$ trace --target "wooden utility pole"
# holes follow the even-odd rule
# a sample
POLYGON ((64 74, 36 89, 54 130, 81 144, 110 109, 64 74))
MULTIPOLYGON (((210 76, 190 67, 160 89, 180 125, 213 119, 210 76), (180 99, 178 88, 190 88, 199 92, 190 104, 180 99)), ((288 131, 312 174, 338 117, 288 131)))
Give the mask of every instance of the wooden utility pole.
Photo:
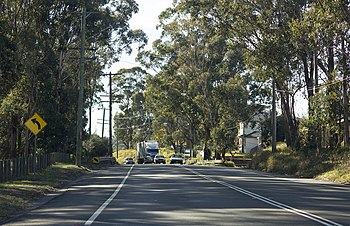
POLYGON ((276 84, 275 79, 273 79, 272 84, 272 151, 273 153, 277 152, 276 145, 277 126, 276 114, 276 84))
POLYGON ((110 71, 109 78, 110 91, 109 96, 109 141, 108 152, 110 157, 112 157, 112 151, 113 153, 112 146, 112 115, 112 74, 110 71))
POLYGON ((343 103, 344 127, 344 146, 348 147, 349 145, 350 140, 349 139, 349 107, 348 88, 348 74, 349 72, 347 64, 347 56, 345 46, 345 42, 343 38, 342 43, 342 65, 343 71, 342 69, 343 77, 343 103))
POLYGON ((116 156, 118 159, 119 155, 118 157, 119 153, 118 155, 119 150, 118 135, 118 117, 116 117, 116 156))
POLYGON ((107 109, 103 108, 103 116, 102 129, 102 140, 104 137, 104 131, 105 117, 105 110, 107 109))
POLYGON ((81 165, 82 142, 82 119, 83 115, 84 89, 84 69, 85 47, 85 37, 86 15, 86 7, 84 3, 82 10, 81 29, 81 42, 79 65, 79 93, 78 100, 77 121, 76 142, 76 165, 80 167, 81 165))

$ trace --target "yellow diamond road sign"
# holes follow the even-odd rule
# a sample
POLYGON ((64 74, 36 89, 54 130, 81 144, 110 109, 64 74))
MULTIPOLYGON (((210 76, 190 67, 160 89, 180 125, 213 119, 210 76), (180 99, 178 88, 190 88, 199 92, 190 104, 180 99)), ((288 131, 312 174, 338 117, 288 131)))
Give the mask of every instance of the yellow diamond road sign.
POLYGON ((26 127, 33 133, 36 135, 48 124, 36 113, 26 122, 25 123, 26 127))
POLYGON ((92 162, 95 163, 99 163, 100 158, 98 157, 93 157, 92 162))

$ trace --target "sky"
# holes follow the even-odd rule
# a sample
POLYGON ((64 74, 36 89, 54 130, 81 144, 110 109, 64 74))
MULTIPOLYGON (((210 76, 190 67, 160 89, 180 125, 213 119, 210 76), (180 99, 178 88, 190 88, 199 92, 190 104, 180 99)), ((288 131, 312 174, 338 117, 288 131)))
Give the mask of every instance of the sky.
MULTIPOLYGON (((156 29, 158 22, 158 16, 161 12, 167 8, 172 6, 173 0, 135 0, 139 5, 139 12, 133 16, 130 22, 130 27, 133 29, 141 29, 145 32, 148 37, 148 44, 145 49, 151 49, 152 44, 156 39, 160 37, 161 31, 156 29)), ((114 64, 109 68, 105 69, 104 73, 116 73, 119 69, 140 66, 135 60, 137 52, 135 50, 131 55, 123 54, 120 60, 121 61, 114 64)), ((103 110, 96 106, 92 109, 92 132, 102 136, 102 126, 103 110)), ((307 109, 307 102, 300 94, 296 99, 296 105, 295 107, 297 116, 300 117, 306 115, 307 109)), ((108 137, 109 133, 109 128, 108 124, 105 124, 104 133, 104 137, 108 137)), ((102 81, 105 85, 105 90, 109 90, 108 83, 109 85, 108 78, 104 78, 102 81)), ((115 115, 117 111, 117 106, 114 104, 113 106, 112 115, 115 115)), ((105 119, 108 120, 109 113, 107 110, 105 114, 105 119)), ((103 101, 108 101, 108 97, 101 97, 103 101)), ((108 109, 108 103, 104 103, 104 107, 108 109)), ((277 103, 277 109, 280 109, 279 103, 277 103)))
MULTIPOLYGON (((158 15, 167 8, 172 6, 173 0, 136 0, 139 6, 139 12, 133 16, 129 22, 132 29, 141 29, 145 32, 148 37, 148 44, 145 49, 151 49, 152 43, 161 36, 161 31, 156 29, 158 22, 158 15)), ((115 63, 109 68, 105 69, 104 73, 115 73, 123 68, 129 68, 134 67, 139 65, 135 60, 137 52, 133 51, 132 55, 123 54, 119 62, 115 63)), ((92 125, 92 132, 102 136, 102 128, 103 110, 96 106, 92 109, 92 119, 91 117, 92 125)), ((109 133, 108 124, 105 124, 104 137, 108 137, 109 133)), ((105 85, 105 90, 109 90, 108 83, 108 78, 104 78, 102 81, 105 85)), ((112 115, 115 115, 117 111, 117 106, 113 105, 112 115)), ((108 120, 109 112, 106 111, 105 116, 105 120, 108 120)), ((107 101, 109 97, 101 97, 103 101, 107 101)), ((104 107, 108 109, 108 103, 104 103, 104 107)))

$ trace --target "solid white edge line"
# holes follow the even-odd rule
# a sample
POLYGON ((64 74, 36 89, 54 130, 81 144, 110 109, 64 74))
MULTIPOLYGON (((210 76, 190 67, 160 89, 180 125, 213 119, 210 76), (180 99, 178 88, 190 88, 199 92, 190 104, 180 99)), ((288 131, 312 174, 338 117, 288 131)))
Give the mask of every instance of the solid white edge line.
POLYGON ((285 210, 296 214, 312 220, 324 225, 331 226, 343 226, 340 224, 332 221, 316 215, 303 211, 276 201, 270 199, 259 195, 241 188, 230 184, 225 182, 220 181, 213 179, 210 177, 202 174, 194 170, 184 167, 182 167, 189 171, 203 178, 212 182, 217 183, 224 186, 239 192, 243 194, 259 200, 266 203, 285 210))
POLYGON ((132 166, 129 170, 127 174, 123 180, 119 185, 111 196, 100 206, 90 218, 86 221, 84 225, 91 225, 95 220, 109 204, 115 197, 119 192, 125 183, 130 174, 132 169, 133 169, 134 165, 132 165, 132 166))

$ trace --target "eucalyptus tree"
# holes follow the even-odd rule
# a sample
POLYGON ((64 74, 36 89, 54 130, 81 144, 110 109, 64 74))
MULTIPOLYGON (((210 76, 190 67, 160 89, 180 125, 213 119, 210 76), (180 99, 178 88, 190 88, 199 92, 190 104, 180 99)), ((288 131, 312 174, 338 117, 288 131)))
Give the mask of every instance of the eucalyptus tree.
MULTIPOLYGON (((2 86, 0 92, 0 99, 4 98, 7 94, 13 87, 19 79, 19 75, 16 73, 15 69, 16 61, 15 57, 16 47, 15 43, 10 39, 7 35, 9 28, 9 24, 8 22, 4 20, 0 20, 0 44, 1 42, 0 51, 0 79, 2 82, 2 86)), ((1 11, 1 6, 0 8, 0 13, 5 13, 1 11)))
MULTIPOLYGON (((1 89, 0 100, 0 115, 4 119, 3 126, 0 130, 0 138, 1 153, 6 157, 22 155, 25 130, 23 124, 34 112, 39 112, 50 125, 39 135, 38 149, 43 152, 58 150, 64 151, 74 146, 74 132, 76 115, 78 75, 79 46, 81 11, 82 3, 86 4, 88 13, 86 27, 86 60, 97 59, 89 62, 86 68, 86 83, 89 84, 84 101, 86 103, 91 101, 93 94, 99 88, 98 81, 102 69, 114 62, 118 61, 122 52, 130 53, 132 43, 138 42, 140 49, 147 40, 144 33, 140 30, 131 30, 128 22, 133 14, 138 12, 138 5, 134 0, 122 1, 111 0, 85 1, 50 1, 36 0, 34 1, 1 1, 0 6, 0 15, 1 31, 0 39, 6 43, 6 48, 1 47, 0 52, 1 59, 5 62, 0 70, 1 78, 5 78, 6 89, 1 89), (7 75, 14 75, 4 77, 5 69, 7 75)), ((29 147, 29 136, 27 132, 26 151, 29 147)))
POLYGON ((117 139, 122 140, 127 148, 131 148, 133 144, 145 137, 147 132, 147 123, 149 119, 145 110, 145 101, 144 96, 146 77, 147 74, 146 71, 139 67, 135 67, 128 69, 122 69, 118 71, 117 75, 113 77, 113 96, 114 102, 118 103, 120 111, 115 117, 115 123, 114 127, 118 136, 117 139))
MULTIPOLYGON (((304 89, 309 101, 309 144, 317 149, 327 147, 333 150, 341 144, 341 122, 344 118, 343 135, 347 143, 349 138, 348 119, 348 71, 346 63, 348 59, 349 27, 349 1, 272 1, 262 1, 239 0, 232 3, 227 7, 233 16, 231 20, 231 31, 245 46, 245 61, 247 68, 251 70, 255 80, 270 82, 275 81, 281 102, 281 107, 286 127, 286 140, 288 145, 292 147, 298 147, 298 138, 297 123, 294 113, 294 94, 299 90, 304 89)), ((229 21, 230 17, 225 17, 225 21, 229 21)))
POLYGON ((160 15, 160 25, 163 30, 162 39, 153 43, 154 51, 142 54, 144 64, 157 69, 158 73, 153 77, 149 81, 146 93, 146 103, 158 121, 158 126, 167 125, 159 130, 165 131, 172 136, 173 143, 179 140, 188 144, 192 149, 194 145, 201 145, 209 158, 209 150, 219 150, 223 153, 234 146, 238 122, 247 112, 247 102, 248 98, 247 85, 247 80, 245 76, 243 63, 242 48, 235 40, 231 39, 229 28, 220 19, 223 13, 218 2, 214 1, 177 1, 173 8, 169 8, 160 15), (228 141, 221 145, 222 140, 228 141), (180 132, 181 137, 177 136, 180 132))
POLYGON ((302 85, 298 76, 298 69, 295 59, 295 54, 293 46, 291 42, 291 31, 288 25, 294 20, 300 18, 302 10, 307 1, 262 1, 237 1, 231 4, 232 14, 234 19, 231 24, 231 30, 245 47, 244 61, 253 76, 253 80, 259 81, 263 81, 272 85, 273 81, 276 85, 280 99, 280 104, 286 127, 285 132, 286 141, 289 146, 294 147, 298 147, 298 130, 294 107, 295 97, 295 93, 300 90, 302 85))
POLYGON ((3 1, 1 4, 1 17, 0 21, 4 25, 2 33, 6 37, 5 48, 14 50, 3 58, 4 64, 10 66, 7 70, 9 77, 4 77, 4 92, 1 96, 1 117, 3 121, 3 125, 1 133, 1 144, 3 157, 16 157, 22 146, 22 137, 23 129, 21 125, 24 123, 24 119, 28 114, 27 110, 33 104, 33 98, 37 95, 40 83, 38 85, 38 77, 41 77, 35 72, 41 71, 40 64, 45 58, 45 49, 42 42, 37 37, 38 24, 36 20, 36 16, 40 11, 40 9, 30 10, 32 2, 8 1, 3 1))
POLYGON ((349 142, 348 101, 348 78, 349 70, 348 66, 349 40, 349 1, 341 1, 333 0, 331 1, 317 1, 313 2, 306 7, 302 17, 291 24, 294 36, 294 46, 298 49, 299 57, 303 64, 305 75, 309 74, 305 78, 309 103, 309 141, 310 145, 316 147, 318 151, 326 147, 334 151, 343 140, 347 146, 349 142), (343 131, 341 128, 341 121, 343 121, 343 131))
MULTIPOLYGON (((0 121, 0 157, 11 155, 15 145, 14 141, 16 141, 14 137, 16 135, 16 131, 13 130, 11 126, 14 122, 11 120, 16 120, 14 111, 7 111, 6 109, 10 106, 14 106, 19 100, 14 97, 13 93, 10 98, 6 98, 6 103, 2 103, 4 99, 13 88, 18 81, 20 77, 18 73, 16 73, 16 46, 13 40, 11 40, 8 36, 10 29, 10 23, 4 18, 0 18, 0 79, 1 83, 0 96, 0 117, 2 118, 0 121)), ((0 3, 0 15, 6 13, 4 7, 4 3, 0 3)))

